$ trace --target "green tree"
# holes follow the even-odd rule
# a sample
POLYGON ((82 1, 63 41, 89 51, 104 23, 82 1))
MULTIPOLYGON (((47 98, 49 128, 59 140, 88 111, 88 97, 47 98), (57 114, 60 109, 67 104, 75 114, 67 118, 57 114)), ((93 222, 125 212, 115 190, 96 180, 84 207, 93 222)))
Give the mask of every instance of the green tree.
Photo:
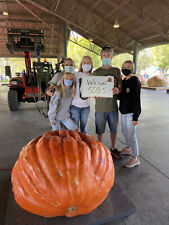
POLYGON ((102 65, 101 64, 100 56, 98 54, 100 53, 101 49, 101 48, 95 45, 91 42, 90 42, 86 39, 79 35, 75 34, 76 35, 72 34, 71 33, 70 38, 73 42, 69 41, 68 44, 68 48, 67 53, 68 51, 68 57, 72 58, 74 61, 77 69, 78 68, 79 68, 80 63, 83 57, 83 56, 87 55, 91 57, 93 62, 94 68, 97 68, 102 65), (84 48, 93 49, 96 52, 98 53, 96 54, 84 48), (76 40, 79 45, 73 43, 76 40), (82 46, 86 47, 85 48, 81 47, 82 46), (80 44, 81 46, 79 46, 80 44))
POLYGON ((169 45, 163 45, 155 47, 154 46, 151 50, 153 55, 153 61, 154 65, 162 69, 163 74, 167 73, 166 72, 169 68, 169 45))
POLYGON ((125 54, 120 54, 116 56, 116 55, 113 57, 112 62, 113 66, 120 68, 121 68, 123 63, 127 60, 132 60, 132 55, 131 54, 123 53, 125 54))
POLYGON ((145 49, 139 52, 138 60, 137 73, 140 73, 142 69, 143 70, 144 70, 149 67, 153 65, 153 55, 151 51, 151 49, 145 49))

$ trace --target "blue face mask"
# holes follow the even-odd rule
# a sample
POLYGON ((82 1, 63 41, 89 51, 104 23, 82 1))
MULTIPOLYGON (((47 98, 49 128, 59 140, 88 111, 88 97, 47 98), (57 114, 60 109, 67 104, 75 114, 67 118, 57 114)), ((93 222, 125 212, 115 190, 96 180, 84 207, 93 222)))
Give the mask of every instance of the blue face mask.
POLYGON ((102 62, 104 66, 111 66, 111 62, 112 64, 111 59, 112 58, 102 58, 102 62))
POLYGON ((73 73, 74 71, 74 67, 72 66, 65 66, 64 68, 65 72, 69 73, 73 73))
POLYGON ((73 84, 73 80, 65 79, 64 81, 64 85, 68 87, 69 87, 73 84))

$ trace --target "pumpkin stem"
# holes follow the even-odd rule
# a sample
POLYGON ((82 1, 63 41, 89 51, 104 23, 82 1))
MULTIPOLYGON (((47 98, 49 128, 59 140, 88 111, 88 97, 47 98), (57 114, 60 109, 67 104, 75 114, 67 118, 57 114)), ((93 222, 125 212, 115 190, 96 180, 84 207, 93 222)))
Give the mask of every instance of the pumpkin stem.
POLYGON ((69 210, 68 211, 71 213, 72 213, 77 209, 75 207, 71 207, 67 209, 69 210))

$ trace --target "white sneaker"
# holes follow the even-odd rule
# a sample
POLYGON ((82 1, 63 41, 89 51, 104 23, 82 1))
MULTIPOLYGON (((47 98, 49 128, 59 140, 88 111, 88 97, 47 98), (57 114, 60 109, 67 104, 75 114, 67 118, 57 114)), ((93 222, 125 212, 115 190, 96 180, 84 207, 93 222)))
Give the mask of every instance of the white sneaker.
POLYGON ((129 146, 126 147, 121 150, 120 151, 121 154, 124 155, 131 155, 132 153, 132 151, 131 147, 127 147, 129 146))
POLYGON ((140 165, 140 162, 138 156, 137 158, 133 157, 132 156, 128 162, 124 164, 125 167, 130 168, 140 165))

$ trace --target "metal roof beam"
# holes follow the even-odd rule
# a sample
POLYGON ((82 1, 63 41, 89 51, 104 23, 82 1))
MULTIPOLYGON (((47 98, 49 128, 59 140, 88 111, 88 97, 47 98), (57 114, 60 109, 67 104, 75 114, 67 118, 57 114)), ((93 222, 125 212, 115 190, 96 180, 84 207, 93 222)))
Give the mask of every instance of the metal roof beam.
MULTIPOLYGON (((92 11, 99 5, 102 0, 97 0, 93 6, 89 9, 85 16, 84 18, 83 16, 83 20, 84 22, 87 20, 85 20, 92 11)), ((84 25, 85 25, 85 24, 84 23, 84 25)))
MULTIPOLYGON (((146 12, 147 14, 147 11, 151 10, 157 6, 154 3, 154 2, 150 4, 144 9, 143 8, 140 10, 138 10, 138 17, 139 15, 141 19, 143 19, 145 14, 146 12)), ((140 31, 144 29, 147 29, 145 28, 149 25, 146 21, 146 23, 144 23, 144 26, 137 29, 137 31, 134 30, 127 35, 125 39, 125 40, 129 37, 131 36, 132 37, 132 34, 136 32, 140 31)), ((120 26, 122 26, 135 19, 135 17, 128 17, 130 18, 126 18, 124 22, 120 23, 120 26)), ((126 4, 130 2, 130 0, 125 0, 120 3, 121 7, 125 6, 126 4)), ((113 12, 114 14, 116 10, 112 10, 112 12, 109 12, 104 19, 105 19, 111 15, 113 12)), ((111 31, 110 29, 106 31, 105 31, 104 35, 105 33, 105 35, 111 31)), ((153 26, 156 22, 152 22, 153 26)), ((142 3, 140 3, 142 6, 143 7, 142 3)), ((134 37, 132 38, 134 39, 136 38, 134 37)))
MULTIPOLYGON (((47 27, 52 31, 52 27, 43 20, 36 14, 26 6, 22 3, 21 4, 20 0, 15 0, 18 4, 31 14, 40 21, 47 27)), ((54 32, 58 35, 58 34, 55 30, 54 32)))
MULTIPOLYGON (((124 8, 122 7, 114 1, 108 0, 104 0, 105 2, 114 7, 125 14, 126 15, 130 17, 131 17, 132 14, 132 18, 133 17, 139 22, 140 22, 141 25, 145 25, 143 24, 147 23, 149 24, 153 22, 151 19, 147 18, 142 19, 138 16, 137 12, 136 14, 132 7, 128 5, 128 6, 124 8)), ((156 25, 152 26, 151 29, 155 31, 155 32, 160 34, 163 37, 168 40, 169 40, 169 36, 161 31, 160 28, 161 30, 160 26, 156 25)))
POLYGON ((71 14, 74 10, 77 5, 77 1, 76 3, 75 1, 72 7, 68 13, 66 17, 68 19, 71 14))
POLYGON ((87 50, 95 54, 100 55, 100 54, 91 49, 81 45, 77 42, 70 39, 69 40, 69 41, 87 50))
POLYGON ((22 7, 32 15, 37 19, 42 22, 46 25, 49 26, 48 24, 47 24, 36 14, 26 6, 22 3, 21 2, 20 0, 15 0, 18 4, 19 5, 22 7))
MULTIPOLYGON (((90 9, 87 5, 82 2, 78 0, 74 0, 77 2, 79 2, 77 3, 83 6, 81 7, 84 7, 88 12, 90 9)), ((98 17, 101 18, 102 21, 102 18, 99 13, 95 12, 93 12, 93 16, 94 15, 98 17)), ((111 26, 113 26, 113 22, 112 24, 109 20, 105 19, 107 20, 103 20, 106 22, 111 26)), ((120 28, 120 32, 121 32, 126 35, 126 31, 124 31, 124 30, 120 28)), ((136 38, 132 36, 130 37, 132 40, 136 38)), ((105 33, 103 32, 104 37, 105 35, 105 33)))
POLYGON ((140 41, 140 42, 154 38, 159 37, 161 35, 159 34, 155 34, 157 35, 148 36, 138 40, 140 41))
MULTIPOLYGON (((57 17, 63 21, 67 22, 67 23, 72 25, 78 28, 78 29, 88 33, 94 37, 95 37, 104 43, 109 44, 110 44, 110 42, 107 40, 101 37, 84 27, 80 25, 78 25, 74 22, 69 19, 65 18, 64 16, 60 15, 52 10, 49 9, 44 6, 39 4, 40 3, 35 2, 32 0, 26 0, 24 1, 28 2, 33 5, 44 11, 57 17)), ((114 46, 119 49, 123 51, 125 50, 126 52, 130 52, 130 51, 124 48, 119 47, 115 44, 111 43, 111 45, 112 47, 114 46)))
POLYGON ((33 23, 42 23, 42 21, 36 20, 22 19, 0 19, 0 22, 7 22, 5 21, 12 22, 25 22, 30 23, 28 22, 33 23))
POLYGON ((56 11, 58 7, 61 0, 57 0, 57 4, 55 0, 54 3, 51 8, 52 10, 56 11))

